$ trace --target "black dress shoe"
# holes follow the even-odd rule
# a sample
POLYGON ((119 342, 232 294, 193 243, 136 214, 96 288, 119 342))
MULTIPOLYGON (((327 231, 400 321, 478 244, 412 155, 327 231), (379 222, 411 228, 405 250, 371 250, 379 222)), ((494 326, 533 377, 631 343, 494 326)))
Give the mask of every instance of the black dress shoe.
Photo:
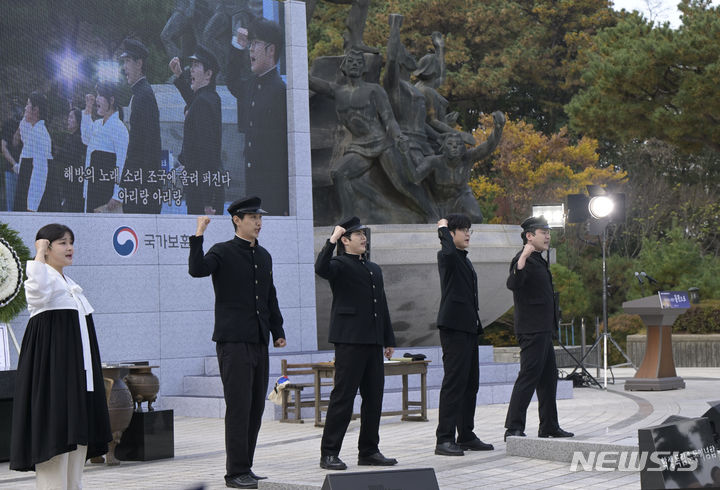
POLYGON ((526 434, 522 431, 518 429, 512 429, 514 430, 507 429, 504 435, 504 441, 507 441, 507 438, 511 436, 520 437, 526 437, 526 434))
POLYGON ((379 466, 391 466, 397 464, 397 460, 393 458, 387 458, 379 452, 369 456, 358 456, 358 465, 379 466))
POLYGON ((333 455, 329 455, 327 456, 321 456, 320 463, 320 467, 324 469, 335 470, 346 470, 347 468, 346 464, 337 456, 333 455))
POLYGON ((467 442, 462 442, 458 441, 457 446, 464 450, 479 451, 485 451, 494 450, 494 446, 483 442, 478 438, 467 442))
POLYGON ((560 428, 556 430, 551 432, 543 432, 539 431, 538 437, 543 438, 567 438, 572 437, 575 435, 572 433, 564 430, 560 428))
POLYGON ((452 442, 445 442, 443 443, 436 444, 435 453, 436 455, 451 456, 463 456, 464 452, 462 448, 452 442))
POLYGON ((225 477, 226 487, 234 488, 251 489, 258 489, 258 481, 249 474, 244 474, 242 475, 238 475, 231 477, 225 477))
POLYGON ((263 480, 268 478, 265 476, 259 476, 257 475, 251 470, 249 473, 250 476, 256 480, 263 480))

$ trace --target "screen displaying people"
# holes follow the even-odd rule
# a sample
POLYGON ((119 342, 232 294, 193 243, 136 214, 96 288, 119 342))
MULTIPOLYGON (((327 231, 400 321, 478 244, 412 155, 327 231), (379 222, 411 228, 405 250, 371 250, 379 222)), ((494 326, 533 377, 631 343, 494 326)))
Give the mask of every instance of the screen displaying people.
MULTIPOLYGON (((70 30, 49 29, 43 43, 25 42, 21 26, 46 20, 32 18, 33 8, 15 12, 7 34, 0 43, 0 49, 9 55, 0 68, 0 76, 6 82, 0 92, 2 154, 0 158, 0 211, 148 214, 219 214, 241 195, 258 194, 266 196, 270 215, 289 215, 284 3, 278 1, 226 0, 216 9, 201 8, 200 2, 186 1, 168 2, 165 13, 142 18, 127 12, 112 18, 94 17, 87 35, 78 36, 70 30), (207 103, 209 88, 175 89, 196 86, 201 79, 193 71, 193 65, 201 65, 199 54, 215 63, 210 85, 215 93, 211 111, 207 103)), ((65 2, 57 6, 57 16, 87 23, 80 2, 65 2)), ((27 0, 42 9, 40 0, 27 0)), ((1 4, 0 15, 11 7, 1 4)))

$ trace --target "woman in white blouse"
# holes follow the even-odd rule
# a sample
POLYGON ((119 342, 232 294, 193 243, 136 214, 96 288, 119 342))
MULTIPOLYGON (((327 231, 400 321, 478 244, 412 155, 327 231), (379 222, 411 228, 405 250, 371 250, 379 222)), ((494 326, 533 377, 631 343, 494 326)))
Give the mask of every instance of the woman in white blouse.
POLYGON ((27 262, 25 289, 30 317, 24 336, 18 364, 13 410, 10 469, 20 471, 36 471, 38 489, 50 488, 77 489, 82 488, 82 471, 86 459, 106 454, 111 436, 99 351, 92 316, 93 310, 79 286, 62 272, 65 267, 71 265, 74 251, 74 235, 68 227, 60 224, 48 224, 37 232, 35 245, 37 252, 35 259, 27 262))
POLYGON ((128 131, 122 120, 122 115, 115 98, 115 88, 109 84, 96 86, 97 97, 91 94, 86 95, 86 106, 82 116, 81 127, 82 142, 87 145, 86 162, 86 212, 98 212, 121 213, 123 199, 120 184, 122 180, 129 138, 128 131), (92 111, 96 105, 99 118, 93 122, 92 111))

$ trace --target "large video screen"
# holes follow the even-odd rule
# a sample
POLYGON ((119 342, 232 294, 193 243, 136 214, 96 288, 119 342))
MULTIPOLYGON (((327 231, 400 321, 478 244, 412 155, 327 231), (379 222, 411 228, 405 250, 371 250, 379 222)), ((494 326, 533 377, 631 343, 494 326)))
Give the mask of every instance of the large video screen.
POLYGON ((284 17, 282 2, 268 0, 5 0, 0 3, 0 112, 2 151, 0 158, 0 211, 35 212, 179 214, 223 214, 229 203, 243 196, 260 195, 265 209, 275 216, 289 214, 284 17))

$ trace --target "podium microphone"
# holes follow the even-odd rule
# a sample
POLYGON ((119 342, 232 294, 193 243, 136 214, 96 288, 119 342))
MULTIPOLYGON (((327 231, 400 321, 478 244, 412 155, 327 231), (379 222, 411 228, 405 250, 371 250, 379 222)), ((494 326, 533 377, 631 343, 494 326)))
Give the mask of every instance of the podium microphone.
POLYGON ((637 272, 634 272, 635 277, 638 281, 640 285, 643 285, 644 283, 642 278, 639 272, 635 271, 637 272))
POLYGON ((644 272, 640 272, 640 275, 644 277, 648 280, 649 283, 653 284, 657 284, 659 282, 647 274, 643 271, 644 272))

